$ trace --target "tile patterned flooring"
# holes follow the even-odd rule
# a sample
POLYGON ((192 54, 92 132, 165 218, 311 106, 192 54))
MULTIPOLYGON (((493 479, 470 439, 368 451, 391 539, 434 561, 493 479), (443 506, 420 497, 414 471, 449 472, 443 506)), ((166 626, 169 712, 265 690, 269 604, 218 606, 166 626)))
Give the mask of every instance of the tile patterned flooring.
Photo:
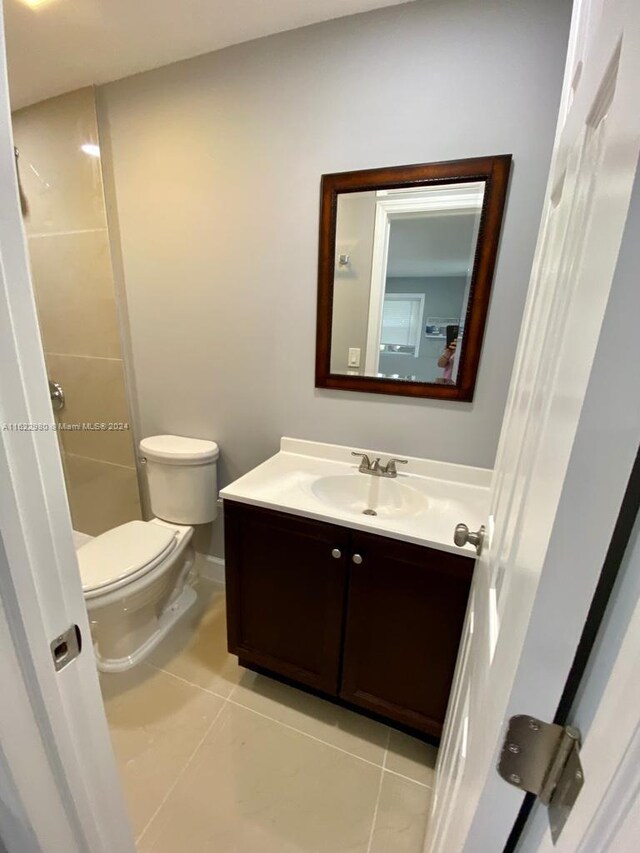
POLYGON ((156 651, 149 662, 124 675, 102 675, 101 681, 109 723, 139 852, 150 853, 312 853, 422 853, 436 754, 435 748, 367 718, 237 666, 237 659, 226 652, 224 588, 205 580, 198 581, 199 602, 156 651))

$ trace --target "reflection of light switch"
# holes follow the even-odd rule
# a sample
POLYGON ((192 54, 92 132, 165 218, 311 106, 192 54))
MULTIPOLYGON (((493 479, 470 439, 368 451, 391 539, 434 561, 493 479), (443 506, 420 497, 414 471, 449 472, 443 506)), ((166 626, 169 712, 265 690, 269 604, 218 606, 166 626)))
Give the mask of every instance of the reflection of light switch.
POLYGON ((349 348, 348 353, 348 367, 360 367, 360 348, 349 348))

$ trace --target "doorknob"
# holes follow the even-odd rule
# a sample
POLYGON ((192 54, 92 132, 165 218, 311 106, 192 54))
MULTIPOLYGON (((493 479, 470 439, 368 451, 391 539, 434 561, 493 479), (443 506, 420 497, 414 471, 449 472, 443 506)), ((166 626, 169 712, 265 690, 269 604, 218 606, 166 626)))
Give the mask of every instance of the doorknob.
POLYGON ((469 531, 468 525, 462 523, 456 524, 454 535, 454 544, 460 547, 469 544, 475 546, 477 556, 481 554, 483 546, 485 534, 485 526, 481 525, 480 529, 476 532, 469 531))
POLYGON ((58 383, 49 379, 49 390, 53 411, 59 411, 63 409, 65 404, 65 396, 61 385, 58 383))

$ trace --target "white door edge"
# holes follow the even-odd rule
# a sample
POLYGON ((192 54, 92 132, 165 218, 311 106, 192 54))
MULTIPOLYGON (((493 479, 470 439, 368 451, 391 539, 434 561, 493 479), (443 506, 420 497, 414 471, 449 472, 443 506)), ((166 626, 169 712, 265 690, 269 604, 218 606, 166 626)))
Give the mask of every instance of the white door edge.
MULTIPOLYGON (((640 705, 637 684, 640 652, 640 515, 636 520, 599 633, 567 722, 580 728, 583 740, 582 756, 585 772, 585 785, 556 847, 558 853, 571 853, 575 851, 634 850, 636 846, 622 844, 622 838, 627 836, 626 811, 640 810, 640 802, 631 802, 640 795, 640 765, 637 760, 640 743, 640 705), (625 633, 618 627, 625 622, 627 610, 632 613, 625 633), (591 721, 588 711, 598 702, 591 721), (604 842, 605 838, 615 839, 608 848, 604 842), (593 678, 593 671, 598 669, 598 681, 593 678), (601 686, 604 672, 607 677, 605 686, 601 686), (629 756, 637 756, 630 763, 629 756)), ((605 323, 611 331, 608 355, 600 351, 600 382, 606 383, 620 356, 614 341, 617 337, 634 339, 635 323, 640 313, 640 291, 637 287, 637 271, 640 266, 640 168, 639 164, 615 279, 627 278, 626 288, 613 287, 605 323)), ((522 835, 518 851, 553 851, 546 813, 537 803, 522 835)), ((620 417, 628 419, 628 412, 620 411, 620 417)), ((640 401, 636 398, 636 410, 640 409, 640 401)))
MULTIPOLYGON (((0 19, 0 275, 0 534, 7 559, 0 580, 0 596, 23 679, 11 702, 30 702, 22 710, 36 721, 49 766, 28 768, 30 774, 48 774, 56 781, 59 800, 66 814, 67 826, 76 843, 64 853, 77 851, 133 853, 135 848, 115 764, 91 648, 90 632, 72 538, 71 524, 56 435, 53 431, 11 428, 8 424, 52 424, 45 365, 31 284, 16 181, 7 78, 4 30, 0 19), (80 656, 56 674, 49 647, 50 640, 74 624, 79 626, 85 644, 80 656)), ((24 808, 45 848, 51 850, 47 821, 54 820, 52 808, 37 797, 37 786, 22 791, 24 808)), ((0 716, 0 740, 20 747, 20 733, 7 729, 8 719, 0 716)), ((27 768, 16 766, 9 769, 17 779, 27 768)), ((26 763, 30 744, 23 743, 26 763)), ((56 813, 60 833, 62 812, 56 813)))
POLYGON ((581 79, 561 113, 537 252, 492 484, 491 513, 497 518, 495 540, 484 550, 474 574, 472 606, 477 635, 468 667, 459 666, 447 720, 437 771, 435 804, 426 848, 449 853, 502 850, 519 809, 523 794, 500 779, 495 769, 507 721, 513 714, 528 714, 552 721, 572 663, 628 481, 640 439, 640 393, 637 381, 640 341, 637 332, 637 268, 634 282, 617 280, 619 256, 640 149, 640 128, 637 109, 640 75, 640 7, 631 0, 585 0, 580 5, 583 36, 572 40, 570 63, 584 60, 581 79), (455 744, 469 687, 472 695, 470 730, 465 758, 455 744), (497 645, 491 642, 491 591, 496 590, 499 636, 497 645), (622 297, 628 304, 625 324, 614 323, 612 304, 622 297))

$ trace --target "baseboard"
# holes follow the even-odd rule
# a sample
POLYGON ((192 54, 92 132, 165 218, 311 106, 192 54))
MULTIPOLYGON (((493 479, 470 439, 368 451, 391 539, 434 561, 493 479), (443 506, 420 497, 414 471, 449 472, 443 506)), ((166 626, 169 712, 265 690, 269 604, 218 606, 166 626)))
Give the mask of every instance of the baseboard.
POLYGON ((224 559, 209 555, 197 554, 197 560, 199 573, 201 577, 216 583, 225 585, 225 563, 224 559))

